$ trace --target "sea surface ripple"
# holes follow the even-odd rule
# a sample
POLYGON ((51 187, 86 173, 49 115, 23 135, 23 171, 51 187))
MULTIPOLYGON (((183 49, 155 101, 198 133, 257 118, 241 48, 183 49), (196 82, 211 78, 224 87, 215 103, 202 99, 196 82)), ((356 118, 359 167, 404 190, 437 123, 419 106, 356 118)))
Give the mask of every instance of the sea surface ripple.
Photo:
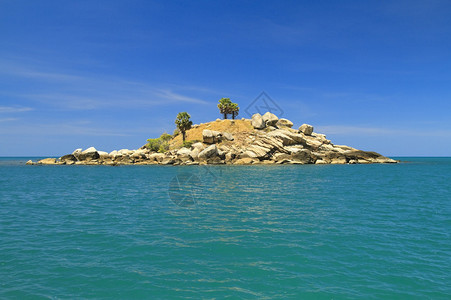
POLYGON ((171 299, 177 298, 316 299, 451 299, 451 158, 404 158, 410 162, 392 165, 217 166, 133 166, 113 167, 91 166, 24 166, 25 158, 0 158, 0 298, 14 299, 43 298, 130 298, 171 299))

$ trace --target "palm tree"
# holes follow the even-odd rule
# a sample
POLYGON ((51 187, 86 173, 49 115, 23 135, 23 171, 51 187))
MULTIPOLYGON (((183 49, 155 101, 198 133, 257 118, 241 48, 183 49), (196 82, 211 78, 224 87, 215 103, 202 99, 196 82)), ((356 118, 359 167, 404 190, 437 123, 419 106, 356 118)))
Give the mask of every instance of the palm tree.
POLYGON ((190 121, 190 117, 192 117, 186 112, 182 112, 178 113, 175 123, 182 134, 183 142, 185 142, 186 135, 186 131, 190 129, 193 123, 190 121))
POLYGON ((232 103, 231 108, 232 119, 235 119, 236 115, 237 117, 239 113, 239 108, 237 103, 232 103))
POLYGON ((230 98, 222 98, 219 100, 219 104, 217 105, 219 109, 221 114, 223 114, 225 120, 226 118, 227 120, 227 115, 232 113, 232 112, 231 108, 233 103, 231 102, 230 98))

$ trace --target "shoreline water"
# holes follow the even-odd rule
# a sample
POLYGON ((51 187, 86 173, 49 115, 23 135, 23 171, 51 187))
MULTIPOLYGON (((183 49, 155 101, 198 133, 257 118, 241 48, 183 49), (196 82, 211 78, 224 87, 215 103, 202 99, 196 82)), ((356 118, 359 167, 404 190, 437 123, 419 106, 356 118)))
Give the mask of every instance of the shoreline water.
POLYGON ((448 198, 451 191, 451 158, 408 158, 413 163, 358 165, 248 166, 160 167, 139 167, 131 166, 120 168, 1 165, 5 158, 0 158, 0 171, 7 175, 0 179, 0 279, 0 298, 26 298, 44 295, 55 298, 106 298, 118 296, 141 298, 150 295, 157 299, 189 297, 194 298, 220 298, 226 296, 237 298, 339 298, 420 298, 445 299, 450 294, 451 264, 449 257, 449 223, 451 212, 448 198))

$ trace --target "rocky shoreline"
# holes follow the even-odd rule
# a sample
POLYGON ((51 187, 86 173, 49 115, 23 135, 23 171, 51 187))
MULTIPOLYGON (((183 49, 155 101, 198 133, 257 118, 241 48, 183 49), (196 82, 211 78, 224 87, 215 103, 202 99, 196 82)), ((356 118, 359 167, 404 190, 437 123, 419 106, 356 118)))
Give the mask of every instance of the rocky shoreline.
POLYGON ((152 151, 145 145, 137 150, 124 149, 110 152, 99 151, 92 147, 85 150, 77 149, 71 153, 58 158, 47 158, 36 162, 28 161, 27 165, 108 165, 112 166, 125 165, 197 165, 212 164, 216 165, 225 164, 238 165, 261 164, 354 164, 395 163, 399 162, 374 152, 363 151, 347 146, 335 145, 322 134, 313 132, 313 126, 306 124, 301 125, 298 129, 293 129, 293 123, 289 120, 280 118, 268 112, 263 115, 254 114, 251 119, 231 120, 219 120, 193 126, 187 133, 187 138, 197 136, 202 139, 193 143, 188 147, 181 147, 180 137, 173 136, 170 149, 163 153, 152 151), (227 129, 221 131, 216 129, 227 129))

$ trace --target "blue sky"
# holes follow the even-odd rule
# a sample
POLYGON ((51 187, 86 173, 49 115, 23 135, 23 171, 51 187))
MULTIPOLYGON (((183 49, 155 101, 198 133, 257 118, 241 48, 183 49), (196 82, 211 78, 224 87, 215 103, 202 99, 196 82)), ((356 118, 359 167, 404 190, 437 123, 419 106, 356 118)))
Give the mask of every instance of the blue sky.
POLYGON ((325 133, 335 144, 344 144, 393 156, 451 156, 451 1, 130 1, 30 1, 0 0, 0 156, 58 156, 72 152, 75 148, 92 146, 107 151, 124 148, 135 149, 143 145, 147 138, 157 137, 164 131, 173 133, 175 116, 181 111, 189 111, 195 124, 220 118, 216 105, 219 98, 228 97, 241 106, 240 117, 248 117, 243 110, 264 90, 283 111, 283 117, 290 119, 298 126, 304 123, 312 124, 317 132, 325 133))

